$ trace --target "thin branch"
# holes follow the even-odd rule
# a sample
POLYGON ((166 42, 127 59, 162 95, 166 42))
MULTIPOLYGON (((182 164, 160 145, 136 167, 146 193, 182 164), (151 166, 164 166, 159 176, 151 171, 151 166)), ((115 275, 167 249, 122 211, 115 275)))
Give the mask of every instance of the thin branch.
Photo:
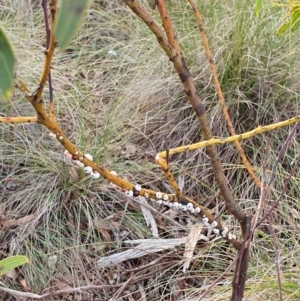
MULTIPOLYGON (((211 51, 209 47, 208 41, 202 22, 200 13, 195 4, 193 0, 188 0, 194 12, 197 24, 201 35, 202 41, 210 67, 213 78, 214 83, 219 100, 223 113, 225 119, 230 133, 232 136, 236 135, 232 122, 230 118, 226 104, 218 78, 218 76, 216 68, 211 51)), ((260 180, 256 176, 238 140, 237 139, 234 143, 247 170, 257 186, 260 187, 260 180)))
MULTIPOLYGON (((164 2, 164 0, 156 0, 156 2, 166 34, 171 47, 173 47, 181 58, 182 58, 182 51, 180 46, 175 36, 175 34, 173 28, 171 24, 170 18, 164 2)), ((165 173, 167 178, 176 194, 179 199, 183 199, 183 195, 181 190, 178 185, 174 177, 169 168, 168 157, 168 150, 166 150, 166 155, 167 153, 166 159, 168 160, 165 160, 159 157, 156 158, 156 163, 159 164, 165 173)))
MULTIPOLYGON (((235 272, 233 283, 233 290, 231 298, 231 301, 240 301, 243 297, 246 278, 246 275, 248 264, 247 265, 249 254, 249 248, 255 229, 259 227, 264 220, 267 219, 276 207, 284 195, 287 188, 287 184, 292 176, 293 176, 297 168, 300 161, 300 153, 294 167, 291 172, 288 178, 285 182, 281 194, 275 203, 271 208, 267 214, 257 223, 255 219, 251 226, 251 220, 249 216, 249 229, 248 236, 245 238, 239 251, 239 257, 235 272), (238 272, 242 271, 239 278, 238 272)), ((286 140, 278 156, 278 157, 282 157, 283 151, 286 147, 292 136, 297 126, 296 124, 286 140)), ((267 189, 262 189, 261 199, 265 201, 266 196, 269 191, 269 184, 267 189)), ((279 286, 281 286, 281 282, 279 274, 279 268, 278 263, 276 263, 279 286)), ((269 182, 270 184, 274 177, 271 177, 269 182)), ((277 166, 273 166, 274 171, 277 166)), ((281 296, 281 293, 278 294, 281 296)))
MULTIPOLYGON (((41 4, 43 9, 44 18, 46 35, 46 49, 48 49, 50 45, 50 32, 49 25, 47 8, 48 0, 42 0, 41 4)), ((55 117, 54 112, 53 93, 52 79, 51 74, 51 70, 49 70, 48 78, 49 94, 49 114, 51 119, 54 120, 55 117)), ((53 10, 51 10, 51 17, 53 21, 51 22, 54 22, 55 16, 55 11, 53 10)))
MULTIPOLYGON (((256 218, 252 226, 251 237, 253 236, 254 232, 263 222, 263 221, 268 220, 269 224, 269 228, 272 236, 275 253, 275 262, 277 273, 279 296, 280 300, 283 300, 282 291, 282 285, 280 275, 279 261, 278 250, 276 244, 276 239, 275 235, 274 230, 269 220, 270 216, 284 196, 291 178, 297 172, 300 161, 300 154, 299 154, 293 168, 288 177, 284 182, 284 186, 281 191, 281 193, 273 205, 267 213, 261 218, 258 223, 256 218)), ((274 178, 275 171, 279 162, 279 161, 287 147, 288 144, 296 131, 299 124, 296 124, 293 128, 289 134, 282 147, 279 153, 273 166, 271 176, 268 183, 266 188, 262 189, 262 193, 261 198, 265 200, 266 196, 269 192, 270 186, 274 178)), ((263 177, 265 175, 263 172, 263 177)))
POLYGON ((170 18, 164 2, 164 0, 156 0, 157 6, 160 14, 164 29, 166 33, 168 40, 168 41, 172 47, 176 50, 180 57, 182 58, 182 51, 177 39, 175 33, 171 24, 170 18))
POLYGON ((170 170, 169 166, 166 161, 166 160, 158 156, 155 158, 155 162, 160 165, 163 171, 164 171, 167 178, 175 193, 179 199, 183 199, 184 198, 182 192, 177 183, 173 175, 170 170))
POLYGON ((43 71, 40 79, 38 87, 34 94, 32 95, 32 99, 31 103, 32 103, 34 107, 34 103, 37 105, 41 103, 41 99, 44 88, 50 71, 52 58, 55 50, 56 44, 56 39, 54 35, 54 25, 56 16, 57 8, 57 0, 51 0, 49 4, 51 13, 50 39, 48 47, 46 51, 45 52, 45 59, 43 71))
MULTIPOLYGON (((248 132, 224 138, 213 138, 197 143, 184 146, 176 147, 178 148, 169 149, 169 156, 179 153, 191 150, 193 150, 205 147, 209 145, 219 144, 223 144, 233 142, 237 140, 242 140, 247 139, 251 137, 265 132, 270 131, 286 126, 300 122, 300 115, 295 117, 294 117, 284 121, 272 124, 265 126, 260 126, 248 132)), ((160 157, 165 158, 167 152, 163 151, 158 154, 160 157)))
POLYGON ((21 79, 17 79, 15 83, 15 87, 20 90, 26 95, 30 94, 30 91, 25 84, 21 79))
POLYGON ((165 146, 166 158, 166 163, 168 167, 169 165, 169 148, 168 143, 166 135, 164 138, 165 142, 165 146))
POLYGON ((32 123, 37 122, 37 118, 36 116, 32 117, 33 116, 27 117, 1 117, 0 115, 0 123, 32 123))
POLYGON ((49 88, 49 115, 52 120, 54 120, 55 116, 54 111, 54 103, 53 99, 54 95, 53 94, 53 90, 52 81, 51 72, 49 72, 48 80, 49 88))
POLYGON ((47 7, 48 9, 48 0, 42 0, 41 3, 42 8, 43 10, 45 26, 46 34, 46 48, 47 50, 50 44, 50 32, 48 18, 47 7))

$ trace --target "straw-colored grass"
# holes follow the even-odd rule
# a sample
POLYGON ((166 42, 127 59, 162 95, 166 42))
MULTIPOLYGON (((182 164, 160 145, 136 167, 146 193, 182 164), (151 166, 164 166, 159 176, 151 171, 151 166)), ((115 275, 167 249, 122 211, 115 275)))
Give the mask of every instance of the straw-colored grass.
MULTIPOLYGON (((36 124, 20 125, 0 124, 0 243, 1 257, 16 254, 27 255, 31 263, 18 270, 20 278, 24 278, 32 291, 38 293, 60 289, 63 285, 74 286, 114 284, 115 288, 73 294, 75 300, 196 300, 228 266, 237 252, 221 240, 198 244, 190 268, 186 273, 182 272, 184 247, 153 254, 104 269, 97 269, 98 259, 133 247, 123 241, 152 238, 151 229, 147 227, 140 208, 104 180, 94 181, 64 160, 61 146, 49 139, 47 130, 36 124), (117 285, 134 276, 134 280, 122 289, 117 285), (57 255, 57 262, 51 266, 48 260, 57 255), (155 259, 157 264, 147 267, 155 259)), ((52 71, 57 119, 69 137, 82 151, 91 153, 99 164, 117 172, 119 176, 153 189, 169 192, 171 188, 163 173, 154 163, 155 153, 164 150, 165 136, 170 148, 196 142, 201 139, 198 123, 183 91, 178 77, 152 34, 122 2, 122 1, 93 1, 79 30, 66 51, 56 50, 52 71)), ((299 87, 300 69, 298 33, 275 37, 281 12, 271 7, 263 7, 260 18, 255 18, 252 1, 205 1, 198 2, 227 103, 237 133, 299 115, 299 87)), ((299 300, 300 292, 298 263, 300 259, 299 210, 299 173, 291 180, 287 193, 271 218, 277 241, 272 240, 267 222, 257 231, 252 243, 245 300, 279 300, 274 243, 278 251, 283 300, 299 300)), ((16 73, 33 91, 36 87, 42 69, 45 38, 41 7, 34 1, 3 0, 0 5, 0 26, 5 29, 18 60, 16 73)), ((199 94, 205 105, 214 136, 227 137, 228 133, 213 86, 208 66, 192 12, 185 1, 167 1, 171 16, 189 68, 195 80, 199 94)), ((209 208, 239 236, 238 223, 226 213, 221 197, 212 198, 217 188, 205 150, 201 150, 175 155, 170 158, 171 169, 177 179, 184 179, 183 192, 204 205, 210 200, 209 208)), ((229 144, 217 147, 228 182, 238 202, 250 213, 255 213, 260 193, 245 170, 233 145, 229 144)), ((267 147, 269 149, 267 178, 290 128, 284 128, 254 137, 241 143, 256 173, 260 178, 267 147)), ((268 209, 280 194, 283 184, 299 151, 299 131, 278 166, 267 202, 268 209)), ((154 212, 160 238, 176 238, 186 236, 189 230, 190 217, 175 217, 173 222, 154 212)), ((34 115, 33 110, 19 91, 15 91, 10 103, 0 102, 1 116, 34 115)), ((233 274, 233 268, 211 290, 203 300, 228 300, 231 293, 231 281, 233 274)), ((2 281, 13 288, 22 290, 15 280, 3 276, 2 281)), ((141 0, 142 4, 159 20, 149 1, 141 0)), ((52 298, 67 300, 68 295, 52 298)), ((47 90, 43 101, 48 102, 47 90)))

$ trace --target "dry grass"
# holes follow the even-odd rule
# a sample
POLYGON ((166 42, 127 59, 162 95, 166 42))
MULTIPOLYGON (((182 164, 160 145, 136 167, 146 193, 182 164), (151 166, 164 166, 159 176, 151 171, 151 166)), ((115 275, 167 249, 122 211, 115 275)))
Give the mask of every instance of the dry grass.
MULTIPOLYGON (((31 263, 19 269, 19 277, 24 278, 33 292, 55 291, 65 285, 72 287, 111 284, 113 288, 73 294, 74 300, 176 300, 197 300, 204 291, 228 266, 236 254, 235 250, 220 240, 198 244, 190 268, 186 273, 182 273, 184 246, 125 262, 111 268, 97 269, 98 258, 133 248, 123 241, 152 238, 152 232, 146 225, 140 207, 113 188, 104 180, 93 182, 79 170, 71 167, 63 158, 61 146, 49 139, 47 131, 37 125, 0 125, 0 167, 1 257, 14 254, 28 255, 31 263), (58 259, 54 266, 49 266, 49 257, 56 255, 58 259), (130 279, 128 285, 119 286, 130 279)), ((66 51, 56 51, 52 71, 57 118, 70 138, 81 150, 92 153, 95 161, 133 182, 137 182, 157 190, 169 192, 171 188, 160 169, 153 163, 155 154, 164 149, 164 136, 170 148, 199 141, 199 128, 192 109, 183 92, 179 80, 150 32, 120 1, 94 1, 78 33, 66 51)), ((230 3, 217 1, 203 1, 200 6, 204 15, 204 22, 212 48, 233 122, 237 133, 299 115, 299 62, 298 43, 294 36, 274 37, 279 17, 278 12, 266 8, 260 19, 255 19, 251 3, 237 0, 230 3)), ((6 29, 18 59, 17 74, 33 90, 37 84, 43 63, 44 31, 40 6, 27 5, 30 1, 3 0, 0 6, 0 26, 6 29)), ((191 11, 184 1, 175 0, 169 3, 170 8, 186 60, 206 108, 214 135, 224 137, 228 134, 211 82, 209 70, 191 11)), ((298 263, 300 259, 299 230, 299 174, 292 180, 287 194, 272 217, 272 223, 275 229, 284 300, 299 300, 300 292, 298 263)), ((211 198, 217 189, 205 151, 200 150, 171 157, 171 168, 177 178, 184 178, 184 193, 205 205, 212 198, 208 207, 239 235, 237 223, 226 212, 221 197, 211 198)), ((278 300, 278 285, 274 259, 274 244, 266 223, 257 232, 252 245, 249 274, 244 300, 278 300)), ((250 212, 254 212, 259 200, 259 192, 241 164, 233 145, 221 145, 218 150, 228 181, 237 200, 250 212)), ((265 149, 269 145, 268 171, 271 167, 289 131, 285 128, 258 136, 241 143, 258 176, 265 157, 265 149)), ((299 150, 299 142, 295 136, 276 171, 275 181, 268 199, 268 207, 277 198, 299 150)), ((175 217, 172 222, 160 214, 154 214, 160 238, 176 238, 186 236, 189 230, 190 217, 175 217)), ((15 91, 12 102, 6 104, 0 100, 1 114, 8 116, 30 115, 34 112, 19 92, 15 91)), ((230 270, 203 300, 229 300, 233 270, 230 270)), ((16 280, 2 278, 7 285, 20 289, 16 280)), ((157 13, 145 1, 141 1, 157 18, 157 13)), ((65 295, 61 299, 66 300, 71 296, 65 295)))

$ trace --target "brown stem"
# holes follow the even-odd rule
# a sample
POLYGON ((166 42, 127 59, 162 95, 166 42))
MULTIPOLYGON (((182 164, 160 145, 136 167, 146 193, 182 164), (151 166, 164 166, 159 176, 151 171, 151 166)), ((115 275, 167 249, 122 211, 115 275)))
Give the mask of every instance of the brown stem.
MULTIPOLYGON (((230 118, 224 97, 222 91, 218 78, 216 67, 213 58, 212 54, 209 47, 207 36, 206 36, 202 22, 200 13, 195 4, 193 0, 188 0, 194 12, 197 24, 201 35, 202 41, 210 67, 213 78, 214 83, 219 100, 223 113, 226 122, 230 133, 232 136, 236 135, 232 122, 230 118)), ((239 142, 240 141, 234 141, 235 145, 246 168, 248 172, 254 181, 256 185, 260 188, 261 184, 259 179, 256 176, 239 142)))
MULTIPOLYGON (((48 17, 47 6, 48 0, 42 0, 41 4, 43 9, 45 26, 46 36, 46 49, 48 49, 50 44, 50 33, 48 17)), ((49 70, 48 78, 49 94, 49 112, 50 118, 54 120, 55 117, 54 112, 53 93, 52 79, 51 75, 51 71, 49 70)), ((55 19, 56 9, 52 9, 51 11, 51 15, 52 23, 55 19)))
POLYGON ((156 155, 155 161, 158 165, 159 164, 165 173, 166 176, 169 182, 172 187, 178 198, 183 198, 183 195, 173 175, 170 170, 169 165, 170 164, 167 164, 166 160, 157 156, 156 155))
POLYGON ((57 0, 51 0, 49 4, 50 7, 51 17, 50 35, 49 44, 47 49, 45 52, 45 59, 43 71, 39 82, 39 85, 32 98, 32 101, 36 103, 40 103, 43 91, 48 77, 50 72, 51 65, 51 61, 55 50, 56 44, 56 39, 54 35, 54 25, 56 16, 57 8, 57 0))
POLYGON ((182 51, 177 39, 175 33, 171 24, 170 18, 164 2, 164 0, 156 0, 157 2, 157 6, 160 14, 164 29, 166 33, 168 40, 168 41, 172 47, 176 50, 180 57, 182 57, 182 51))
POLYGON ((252 216, 247 216, 247 220, 246 223, 244 240, 240 249, 237 256, 237 260, 234 274, 232 282, 232 295, 230 301, 242 301, 244 293, 245 286, 248 267, 250 245, 253 233, 252 231, 251 233, 251 226, 252 216))

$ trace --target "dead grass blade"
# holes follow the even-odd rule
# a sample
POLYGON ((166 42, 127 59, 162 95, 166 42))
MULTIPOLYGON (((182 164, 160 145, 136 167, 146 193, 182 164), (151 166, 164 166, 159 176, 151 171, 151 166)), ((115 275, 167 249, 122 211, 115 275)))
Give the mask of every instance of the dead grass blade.
POLYGON ((146 207, 145 208, 145 204, 147 204, 147 202, 145 198, 141 196, 139 196, 139 200, 141 204, 140 207, 147 225, 151 227, 153 237, 157 238, 159 237, 158 232, 157 223, 156 225, 155 219, 152 214, 150 209, 146 207))
MULTIPOLYGON (((98 261, 98 268, 104 268, 109 266, 116 265, 127 260, 131 259, 138 258, 151 254, 157 253, 166 250, 173 249, 178 246, 186 243, 187 237, 175 239, 144 239, 140 240, 124 241, 124 243, 133 244, 140 244, 132 249, 119 253, 113 254, 109 256, 100 258, 98 261)), ((200 234, 200 236, 198 236, 198 240, 202 240, 206 241, 210 240, 205 236, 200 234)))
POLYGON ((190 231, 186 239, 185 250, 183 256, 185 259, 185 261, 183 267, 183 272, 185 273, 188 268, 193 257, 193 254, 201 232, 203 228, 203 224, 200 224, 196 225, 192 225, 190 229, 190 231))

